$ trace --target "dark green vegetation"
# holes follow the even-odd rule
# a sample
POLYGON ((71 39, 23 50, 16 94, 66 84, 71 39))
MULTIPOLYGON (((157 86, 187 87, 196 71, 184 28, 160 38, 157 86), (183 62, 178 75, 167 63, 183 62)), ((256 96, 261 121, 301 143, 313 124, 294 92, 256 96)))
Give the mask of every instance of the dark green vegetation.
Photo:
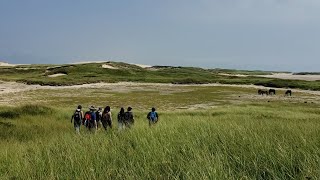
POLYGON ((320 75, 320 72, 300 72, 298 73, 294 73, 294 75, 320 75))
MULTIPOLYGON (((119 132, 115 129, 107 132, 99 131, 95 134, 82 130, 80 137, 74 134, 70 120, 72 109, 52 108, 40 106, 4 107, 0 108, 0 179, 242 179, 320 179, 320 138, 319 107, 311 104, 253 103, 246 105, 226 105, 211 110, 195 111, 161 112, 160 123, 150 129, 145 119, 146 111, 136 112, 136 124, 134 128, 119 132), (18 112, 20 115, 8 115, 18 112)), ((114 119, 117 111, 113 110, 114 119)))
POLYGON ((320 83, 297 80, 285 80, 259 77, 249 76, 246 77, 230 76, 221 75, 221 73, 235 74, 242 73, 240 74, 253 75, 270 74, 270 72, 254 71, 243 71, 219 69, 206 69, 187 67, 175 67, 157 66, 145 69, 138 66, 124 63, 114 62, 109 62, 108 64, 118 69, 112 69, 102 68, 102 63, 65 65, 58 67, 52 66, 40 65, 0 68, 0 80, 23 82, 29 84, 52 85, 54 86, 82 84, 104 82, 121 82, 125 81, 130 82, 150 82, 163 83, 186 84, 222 83, 225 84, 250 84, 261 85, 271 87, 296 88, 315 90, 320 90, 320 83), (65 74, 67 75, 51 78, 47 76, 59 73, 65 74))

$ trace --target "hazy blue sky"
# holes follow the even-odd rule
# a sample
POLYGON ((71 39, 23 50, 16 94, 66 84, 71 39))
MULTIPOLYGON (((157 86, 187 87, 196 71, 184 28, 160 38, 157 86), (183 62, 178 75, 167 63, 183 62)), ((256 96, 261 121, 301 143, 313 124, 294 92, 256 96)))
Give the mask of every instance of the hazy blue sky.
POLYGON ((158 65, 174 65, 207 67, 212 68, 217 67, 247 69, 304 71, 320 71, 320 0, 157 0, 25 0, 0 0, 0 61, 7 61, 13 63, 61 63, 91 60, 114 60, 135 63, 158 65))

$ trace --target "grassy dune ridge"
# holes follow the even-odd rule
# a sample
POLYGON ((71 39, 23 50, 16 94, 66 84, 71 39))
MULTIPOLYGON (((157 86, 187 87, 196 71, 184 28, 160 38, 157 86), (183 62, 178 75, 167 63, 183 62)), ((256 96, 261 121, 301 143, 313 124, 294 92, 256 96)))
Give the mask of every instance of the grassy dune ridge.
MULTIPOLYGON (((319 107, 309 104, 298 104, 290 105, 282 103, 263 104, 259 103, 244 105, 227 105, 208 110, 196 111, 183 110, 172 112, 160 112, 161 120, 156 126, 149 128, 145 117, 147 112, 135 112, 137 121, 134 128, 119 132, 115 128, 108 132, 100 131, 94 134, 82 129, 80 136, 75 135, 69 119, 73 109, 43 107, 39 105, 16 107, 0 107, 0 146, 0 178, 7 179, 11 178, 24 179, 32 178, 43 179, 112 179, 165 179, 169 178, 188 179, 237 179, 241 178, 254 179, 301 179, 310 177, 316 179, 320 177, 320 138, 319 107), (17 116, 7 115, 17 111, 21 112, 17 116)), ((116 111, 112 111, 114 119, 116 111)))
POLYGON ((52 65, 35 65, 11 67, 0 67, 0 80, 11 81, 16 81, 31 84, 50 85, 54 86, 69 85, 83 84, 103 82, 142 82, 163 83, 186 84, 222 83, 225 84, 249 84, 262 85, 268 87, 291 88, 295 88, 315 90, 320 90, 320 85, 319 81, 310 82, 299 80, 285 80, 259 77, 249 76, 252 75, 265 75, 270 74, 273 72, 232 70, 224 69, 206 69, 190 67, 184 67, 156 66, 150 69, 145 69, 135 65, 118 62, 108 62, 107 64, 118 69, 112 69, 102 68, 103 63, 77 64, 56 66, 52 65), (47 76, 57 74, 66 74, 67 75, 51 78, 47 76), (246 77, 239 77, 234 75, 241 73, 240 74, 250 75, 246 77), (221 75, 220 73, 232 74, 229 76, 221 75))

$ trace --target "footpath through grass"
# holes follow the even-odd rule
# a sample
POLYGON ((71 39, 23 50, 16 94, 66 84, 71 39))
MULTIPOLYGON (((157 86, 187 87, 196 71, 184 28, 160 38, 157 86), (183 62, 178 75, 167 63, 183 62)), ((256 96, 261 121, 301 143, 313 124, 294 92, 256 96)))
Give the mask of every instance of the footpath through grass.
MULTIPOLYGON (((108 132, 99 131, 95 135, 81 128, 81 135, 75 135, 70 121, 71 109, 55 109, 40 106, 6 107, 0 108, 0 179, 169 179, 291 179, 320 178, 320 136, 319 107, 309 104, 257 104, 247 105, 226 105, 211 110, 197 111, 160 112, 161 120, 156 126, 149 128, 145 117, 147 112, 135 112, 137 122, 133 128, 120 132, 115 128, 108 132)), ((113 118, 117 112, 113 112, 113 118)), ((116 128, 115 118, 113 122, 116 128)))

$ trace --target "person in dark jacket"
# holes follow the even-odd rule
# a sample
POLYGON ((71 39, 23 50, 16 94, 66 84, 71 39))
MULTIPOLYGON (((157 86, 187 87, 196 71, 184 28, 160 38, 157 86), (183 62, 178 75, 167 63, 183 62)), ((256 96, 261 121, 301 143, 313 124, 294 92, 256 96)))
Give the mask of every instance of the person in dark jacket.
POLYGON ((81 122, 84 116, 83 114, 82 107, 83 106, 79 105, 78 106, 71 118, 71 123, 73 122, 74 124, 74 126, 76 133, 78 133, 79 135, 80 131, 81 122))
POLYGON ((117 116, 118 122, 118 127, 119 131, 125 128, 125 122, 123 121, 125 121, 124 117, 125 113, 125 111, 123 107, 121 107, 120 111, 117 116))
POLYGON ((90 115, 88 119, 87 117, 87 121, 89 130, 93 130, 91 129, 97 130, 97 126, 96 115, 96 111, 95 113, 96 108, 93 106, 92 106, 88 109, 90 109, 89 113, 90 115))
POLYGON ((101 123, 102 115, 102 109, 100 106, 97 112, 96 110, 96 118, 97 124, 97 128, 98 130, 101 126, 102 128, 102 121, 101 123))
POLYGON ((112 127, 112 117, 111 110, 110 106, 106 106, 102 114, 102 121, 101 121, 103 126, 106 131, 107 129, 108 125, 111 129, 112 127))
POLYGON ((132 126, 133 124, 134 126, 134 116, 132 110, 131 106, 130 108, 129 106, 127 109, 127 113, 126 111, 124 115, 124 120, 126 127, 127 127, 131 128, 132 126))

